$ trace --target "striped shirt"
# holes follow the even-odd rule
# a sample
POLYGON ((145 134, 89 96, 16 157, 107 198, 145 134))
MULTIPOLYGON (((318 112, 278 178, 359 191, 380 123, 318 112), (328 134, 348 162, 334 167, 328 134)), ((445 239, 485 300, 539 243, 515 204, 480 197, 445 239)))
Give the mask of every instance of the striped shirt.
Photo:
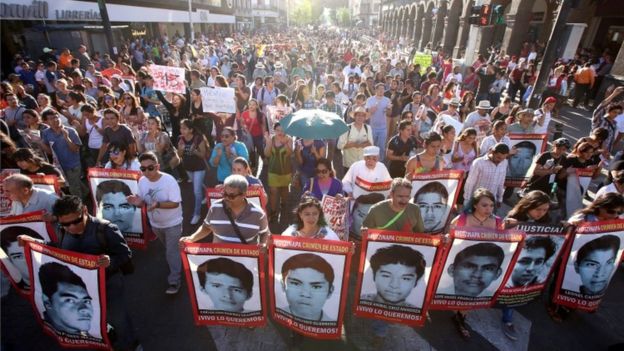
MULTIPOLYGON (((247 200, 247 205, 240 214, 236 217, 232 214, 234 221, 237 225, 241 234, 247 243, 255 243, 262 242, 264 238, 269 233, 267 217, 261 208, 247 200)), ((241 242, 225 212, 223 206, 223 200, 218 200, 211 205, 204 222, 205 225, 210 227, 215 237, 214 242, 237 243, 241 242)))
POLYGON ((474 160, 465 183, 464 194, 465 203, 467 204, 476 189, 482 187, 491 191, 494 195, 497 202, 502 202, 503 194, 505 189, 504 184, 507 171, 508 161, 504 160, 497 164, 491 161, 489 154, 487 154, 474 160))

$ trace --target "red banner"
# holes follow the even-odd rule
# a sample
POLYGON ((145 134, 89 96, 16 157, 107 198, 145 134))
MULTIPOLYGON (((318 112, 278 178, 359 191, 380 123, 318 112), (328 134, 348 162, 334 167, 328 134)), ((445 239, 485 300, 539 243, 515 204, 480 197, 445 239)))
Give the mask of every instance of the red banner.
POLYGON ((126 198, 130 195, 139 195, 138 181, 141 176, 141 172, 137 171, 93 168, 88 168, 88 180, 95 206, 93 215, 98 218, 107 220, 117 225, 129 246, 132 248, 145 249, 151 235, 148 223, 146 206, 139 208, 129 203, 126 198))
POLYGON ((33 181, 34 187, 47 190, 55 193, 61 197, 61 191, 58 176, 54 175, 28 175, 33 181))
MULTIPOLYGON (((259 184, 249 185, 246 194, 246 199, 266 211, 267 202, 266 195, 263 187, 259 184)), ((207 208, 210 208, 214 201, 219 200, 223 198, 224 186, 220 186, 215 188, 206 188, 207 208)))
POLYGON ((369 229, 364 233, 363 239, 355 301, 353 309, 356 316, 378 319, 415 326, 421 326, 425 323, 428 306, 434 290, 441 252, 441 237, 426 234, 406 233, 369 229))
POLYGON ((412 186, 411 201, 419 206, 426 234, 427 233, 441 233, 444 229, 450 220, 454 204, 456 204, 462 184, 464 180, 464 171, 448 170, 446 171, 438 171, 416 174, 412 174, 412 186))
POLYGON ((624 247, 624 220, 618 220, 595 222, 585 222, 579 225, 571 237, 570 243, 564 251, 561 265, 556 284, 554 295, 554 301, 559 304, 587 311, 596 311, 621 260, 624 247))
POLYGON ((97 265, 98 256, 81 254, 30 242, 25 247, 25 252, 32 281, 32 288, 33 292, 30 296, 37 320, 42 324, 45 332, 56 338, 61 346, 69 348, 92 348, 112 350, 107 333, 106 308, 105 267, 97 265))
POLYGON ((323 215, 328 225, 338 236, 342 240, 348 240, 349 236, 349 215, 348 210, 349 206, 349 202, 344 198, 335 197, 324 195, 321 202, 323 211, 323 215))
POLYGON ((569 234, 563 226, 543 225, 536 223, 521 223, 514 229, 526 233, 524 245, 517 259, 510 276, 498 297, 497 304, 509 306, 520 306, 532 301, 541 295, 554 269, 554 265, 558 260, 566 245, 569 234))
POLYGON ((499 292, 507 281, 521 248, 521 244, 525 235, 521 233, 484 228, 462 228, 451 230, 451 242, 445 253, 443 268, 440 273, 431 307, 433 309, 450 310, 465 310, 491 307, 495 302, 499 292))
POLYGON ((346 304, 350 262, 353 249, 353 243, 348 242, 288 237, 273 236, 270 241, 269 248, 269 265, 271 312, 273 319, 286 327, 306 336, 321 339, 336 339, 340 338, 346 304))
POLYGON ((43 219, 44 210, 19 215, 0 218, 0 235, 2 243, 2 250, 0 250, 0 260, 2 269, 6 274, 16 290, 22 294, 29 294, 32 280, 29 273, 24 252, 24 248, 19 246, 17 238, 20 235, 27 235, 48 243, 52 241, 56 241, 56 236, 53 228, 50 222, 44 222, 43 219))
POLYGON ((181 251, 194 318, 197 325, 218 325, 242 327, 254 327, 266 324, 266 311, 264 257, 261 247, 241 244, 212 244, 186 243, 181 251))
POLYGON ((533 160, 546 150, 548 137, 548 134, 512 134, 507 135, 511 141, 511 147, 512 153, 508 159, 508 167, 505 182, 505 187, 522 187, 532 174, 533 160))

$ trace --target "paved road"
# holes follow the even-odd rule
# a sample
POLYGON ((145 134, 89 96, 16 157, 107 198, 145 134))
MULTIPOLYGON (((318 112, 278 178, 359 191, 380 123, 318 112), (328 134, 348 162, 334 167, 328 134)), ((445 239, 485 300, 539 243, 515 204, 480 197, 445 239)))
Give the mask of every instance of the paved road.
MULTIPOLYGON (((473 331, 471 340, 465 342, 454 329, 450 312, 434 311, 430 312, 431 322, 417 330, 397 324, 391 326, 384 350, 513 350, 606 350, 609 345, 624 342, 624 324, 621 317, 624 313, 624 272, 621 268, 615 275, 608 292, 597 313, 576 313, 562 324, 555 324, 546 313, 543 301, 538 301, 518 309, 515 318, 522 339, 516 342, 509 342, 500 331, 500 311, 496 309, 476 311, 469 314, 468 323, 473 331)), ((129 311, 145 350, 150 351, 221 350, 266 350, 275 351, 288 350, 289 331, 270 322, 266 327, 257 329, 214 327, 209 328, 194 326, 187 290, 185 284, 177 296, 165 296, 167 270, 163 246, 158 242, 152 242, 146 251, 134 251, 136 272, 126 280, 129 311)), ((12 290, 1 302, 1 330, 3 351, 23 350, 27 351, 60 350, 55 341, 43 333, 34 320, 32 306, 12 290)), ((347 310, 343 339, 335 341, 320 341, 308 339, 300 346, 300 350, 372 350, 370 320, 356 318, 347 310)), ((559 120, 565 125, 564 135, 574 140, 588 133, 590 123, 587 111, 564 109, 559 120)), ((191 216, 190 201, 185 201, 184 216, 186 220, 184 232, 189 234, 193 229, 187 222, 191 216)), ((190 199, 193 193, 188 184, 182 184, 183 199, 190 199)), ((298 195, 293 193, 290 200, 296 201, 298 195)), ((276 233, 281 228, 272 228, 276 233)))

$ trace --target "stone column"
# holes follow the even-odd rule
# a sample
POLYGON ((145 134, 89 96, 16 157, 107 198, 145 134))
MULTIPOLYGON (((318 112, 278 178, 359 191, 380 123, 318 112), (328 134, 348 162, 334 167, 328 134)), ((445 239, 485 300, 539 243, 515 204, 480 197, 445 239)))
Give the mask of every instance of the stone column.
POLYGON ((531 17, 532 8, 529 3, 533 2, 522 0, 517 0, 511 4, 512 7, 506 17, 506 26, 502 44, 502 49, 503 47, 508 55, 518 55, 521 49, 522 41, 526 38, 527 30, 527 26, 531 17))
POLYGON ((422 35, 420 43, 420 49, 423 50, 430 41, 432 36, 432 19, 430 16, 430 14, 426 13, 424 17, 424 21, 423 26, 422 35))
POLYGON ((462 51, 466 49, 466 44, 469 34, 470 29, 470 25, 468 22, 468 17, 463 16, 459 20, 459 28, 457 38, 453 52, 453 57, 460 58, 462 51))
POLYGON ((413 41, 414 47, 419 48, 419 45, 422 34, 422 19, 417 16, 415 20, 414 20, 413 41))
POLYGON ((445 26, 447 18, 447 13, 446 5, 440 8, 434 20, 435 20, 434 31, 432 41, 433 45, 432 49, 436 49, 434 48, 441 44, 442 38, 445 31, 445 26))

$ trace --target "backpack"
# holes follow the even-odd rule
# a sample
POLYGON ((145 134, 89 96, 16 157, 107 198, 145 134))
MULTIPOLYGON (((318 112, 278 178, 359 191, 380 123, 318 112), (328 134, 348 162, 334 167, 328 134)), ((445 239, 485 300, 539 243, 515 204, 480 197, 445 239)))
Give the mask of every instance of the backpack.
MULTIPOLYGON (((261 91, 261 95, 260 99, 259 99, 261 103, 263 102, 265 94, 266 89, 264 86, 261 91)), ((276 96, 280 95, 280 91, 279 88, 275 87, 274 88, 275 93, 276 91, 276 96)))
MULTIPOLYGON (((107 221, 103 221, 96 224, 96 237, 100 246, 106 250, 108 247, 108 242, 106 236, 104 232, 106 227, 111 222, 107 221)), ((129 275, 134 273, 134 266, 131 258, 119 267, 123 275, 129 275)))

